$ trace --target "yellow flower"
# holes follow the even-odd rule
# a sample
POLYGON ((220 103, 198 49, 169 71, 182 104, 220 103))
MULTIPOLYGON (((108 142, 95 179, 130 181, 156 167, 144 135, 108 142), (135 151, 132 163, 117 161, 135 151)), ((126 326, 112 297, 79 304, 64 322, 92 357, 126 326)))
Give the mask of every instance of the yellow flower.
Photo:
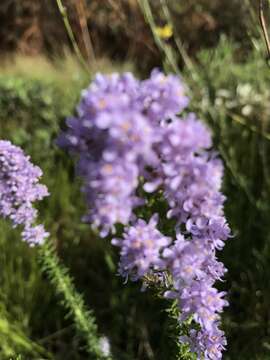
POLYGON ((165 39, 169 39, 173 35, 173 31, 172 27, 168 24, 164 25, 166 26, 160 27, 156 27, 155 32, 156 30, 157 35, 161 38, 167 40, 165 39))

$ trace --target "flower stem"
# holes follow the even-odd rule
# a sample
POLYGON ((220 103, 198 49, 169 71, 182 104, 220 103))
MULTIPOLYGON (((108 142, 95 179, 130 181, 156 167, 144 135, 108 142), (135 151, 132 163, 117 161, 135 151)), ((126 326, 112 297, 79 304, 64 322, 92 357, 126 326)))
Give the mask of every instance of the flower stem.
POLYGON ((95 318, 92 311, 87 309, 82 297, 76 290, 74 285, 73 280, 69 274, 68 269, 61 264, 52 243, 48 239, 40 248, 39 252, 41 265, 43 270, 50 280, 56 291, 63 299, 63 303, 70 317, 73 318, 75 327, 78 332, 84 339, 86 343, 86 349, 91 356, 91 359, 96 360, 106 359, 109 360, 109 358, 103 355, 100 344, 100 338, 98 334, 95 318))
POLYGON ((77 55, 78 59, 85 70, 89 73, 89 68, 85 61, 81 52, 78 45, 76 40, 70 23, 68 17, 66 7, 63 5, 62 0, 56 0, 56 1, 58 8, 63 20, 68 36, 71 42, 76 55, 77 55))

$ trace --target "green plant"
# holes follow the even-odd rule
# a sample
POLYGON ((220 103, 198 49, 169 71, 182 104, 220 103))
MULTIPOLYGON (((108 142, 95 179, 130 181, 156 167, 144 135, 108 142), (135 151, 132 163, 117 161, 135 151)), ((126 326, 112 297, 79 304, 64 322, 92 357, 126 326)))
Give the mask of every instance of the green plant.
POLYGON ((229 242, 222 257, 229 270, 224 288, 228 291, 230 305, 224 317, 224 323, 228 336, 229 350, 226 359, 234 359, 240 357, 263 359, 269 355, 268 340, 269 342, 268 329, 269 324, 267 316, 270 294, 269 272, 270 266, 269 248, 270 230, 269 224, 270 202, 269 164, 270 148, 270 110, 268 105, 270 97, 269 81, 270 77, 269 69, 260 51, 254 50, 244 60, 239 53, 239 47, 223 37, 215 50, 200 52, 195 70, 199 76, 196 87, 190 80, 189 74, 185 72, 185 78, 189 82, 193 95, 192 107, 212 127, 216 145, 226 165, 226 173, 224 185, 224 190, 229 200, 226 206, 226 212, 233 231, 233 237, 229 242))
POLYGON ((43 270, 48 276, 56 291, 62 298, 62 302, 67 311, 67 316, 74 320, 76 329, 82 336, 85 339, 87 352, 90 354, 91 358, 99 360, 107 358, 109 357, 104 356, 101 350, 101 346, 97 332, 97 327, 94 316, 92 311, 87 310, 81 295, 77 292, 73 284, 73 281, 70 276, 68 269, 61 265, 52 244, 47 241, 40 249, 40 260, 43 270))

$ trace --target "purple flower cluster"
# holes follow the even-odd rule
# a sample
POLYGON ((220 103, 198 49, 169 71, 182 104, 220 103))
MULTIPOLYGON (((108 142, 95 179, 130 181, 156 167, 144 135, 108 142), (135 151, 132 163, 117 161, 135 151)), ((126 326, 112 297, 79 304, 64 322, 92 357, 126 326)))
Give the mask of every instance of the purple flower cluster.
POLYGON ((167 247, 171 243, 171 239, 163 235, 157 228, 158 217, 155 213, 147 224, 143 219, 138 219, 133 226, 129 227, 124 234, 122 239, 113 239, 113 244, 121 247, 121 257, 119 269, 120 274, 124 277, 130 276, 132 280, 137 280, 148 274, 153 269, 158 269, 162 268, 166 265, 160 256, 161 250, 167 247))
POLYGON ((166 283, 167 290, 165 296, 177 299, 181 315, 179 322, 191 317, 198 326, 190 331, 189 337, 179 339, 189 343, 192 350, 197 353, 199 358, 215 360, 221 359, 226 340, 223 333, 219 328, 220 314, 227 303, 222 292, 218 292, 214 287, 215 280, 220 280, 226 271, 223 265, 216 258, 216 250, 221 250, 230 233, 223 211, 223 205, 225 198, 220 191, 223 172, 222 163, 214 152, 209 150, 212 146, 211 135, 207 127, 192 113, 184 115, 179 114, 187 107, 189 100, 185 94, 185 87, 178 77, 172 75, 166 76, 155 69, 148 80, 138 81, 130 74, 104 76, 98 75, 88 89, 83 92, 81 101, 78 107, 78 116, 67 120, 68 129, 60 136, 59 143, 77 157, 77 173, 82 177, 89 211, 86 218, 95 228, 99 228, 102 236, 107 235, 117 222, 126 225, 122 239, 113 239, 113 244, 120 247, 120 258, 119 271, 122 276, 137 280, 151 273, 168 273, 172 283, 166 283), (169 205, 168 217, 176 220, 175 240, 165 236, 157 229, 158 217, 154 215, 148 223, 136 217, 134 209, 146 201, 137 195, 138 185, 144 182, 143 188, 148 193, 157 191, 162 192, 169 205))
POLYGON ((139 82, 129 73, 121 75, 115 74, 108 76, 97 75, 90 87, 82 93, 82 99, 78 107, 78 116, 67 120, 68 130, 59 139, 60 146, 66 147, 74 154, 78 155, 79 159, 77 166, 78 173, 84 178, 84 186, 89 212, 85 218, 95 227, 101 229, 101 235, 104 236, 114 229, 114 223, 126 224, 133 219, 133 209, 143 202, 135 194, 138 184, 138 178, 143 175, 146 166, 154 166, 159 161, 153 147, 161 140, 161 130, 159 124, 164 116, 181 109, 185 106, 188 100, 183 95, 183 86, 174 75, 167 78, 159 72, 153 72, 150 80, 139 82))
POLYGON ((223 333, 218 327, 223 307, 227 305, 227 301, 223 299, 224 293, 219 293, 213 286, 216 280, 221 279, 225 272, 224 265, 216 260, 215 250, 222 250, 224 242, 230 235, 230 231, 223 213, 223 205, 225 198, 220 191, 223 169, 221 161, 213 154, 205 150, 211 146, 211 140, 209 132, 205 126, 197 121, 192 113, 183 121, 173 122, 167 126, 165 137, 160 149, 162 162, 161 169, 164 187, 164 195, 168 202, 170 209, 167 216, 176 218, 178 230, 184 227, 185 239, 181 236, 172 246, 164 251, 163 255, 168 261, 168 266, 172 275, 174 288, 173 293, 166 294, 177 298, 182 315, 182 319, 186 319, 193 315, 193 320, 200 325, 200 331, 190 336, 192 348, 196 350, 199 356, 208 359, 220 359, 226 342, 223 333))
POLYGON ((223 332, 218 328, 220 320, 219 315, 227 304, 227 301, 223 299, 224 292, 219 292, 213 286, 216 279, 220 279, 225 270, 222 263, 219 263, 216 259, 213 251, 203 243, 202 239, 195 238, 191 240, 186 240, 183 236, 179 236, 173 246, 164 250, 163 256, 167 261, 167 265, 172 275, 173 281, 173 290, 167 291, 164 295, 169 298, 177 298, 181 314, 181 321, 186 320, 193 316, 194 321, 200 325, 200 331, 191 330, 189 337, 183 337, 181 341, 189 343, 194 351, 198 354, 199 358, 208 359, 221 359, 223 350, 226 343, 223 332))
POLYGON ((42 174, 42 172, 39 167, 33 165, 28 158, 19 147, 13 145, 8 141, 0 140, 0 216, 11 219, 14 227, 19 225, 23 225, 24 229, 22 233, 22 239, 30 244, 30 245, 41 244, 48 235, 45 231, 43 225, 33 225, 37 217, 37 211, 33 206, 33 202, 39 200, 48 195, 48 192, 46 186, 39 184, 38 181, 42 174))

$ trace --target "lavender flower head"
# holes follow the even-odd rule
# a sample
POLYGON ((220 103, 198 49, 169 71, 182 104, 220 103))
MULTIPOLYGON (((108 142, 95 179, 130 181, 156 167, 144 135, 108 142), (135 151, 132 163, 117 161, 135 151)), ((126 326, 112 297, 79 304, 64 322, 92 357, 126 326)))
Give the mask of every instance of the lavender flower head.
POLYGON ((143 175, 146 166, 156 166, 158 158, 155 148, 162 138, 162 130, 159 125, 159 120, 149 122, 150 112, 152 120, 155 113, 160 118, 168 116, 173 112, 182 110, 188 102, 183 97, 184 87, 177 77, 171 76, 167 78, 161 72, 153 72, 151 79, 140 82, 129 73, 121 75, 115 74, 108 76, 98 74, 89 88, 83 91, 81 101, 77 109, 77 117, 67 119, 68 130, 62 133, 58 141, 61 146, 66 148, 78 158, 77 171, 84 181, 83 190, 86 195, 86 199, 89 211, 84 219, 92 223, 93 227, 100 228, 102 237, 107 235, 110 230, 114 230, 114 223, 128 224, 133 218, 133 210, 143 202, 136 195, 136 189, 139 183, 138 178, 143 175), (159 83, 159 89, 155 94, 152 90, 159 83), (159 111, 157 104, 162 104, 159 111))
POLYGON ((48 235, 45 231, 42 225, 33 226, 37 217, 37 210, 33 207, 33 203, 42 199, 48 195, 47 187, 39 183, 39 178, 41 177, 42 173, 41 169, 31 163, 29 157, 27 157, 19 147, 13 145, 8 141, 0 140, 0 215, 4 218, 9 218, 12 222, 14 227, 19 225, 23 225, 24 229, 22 233, 22 239, 31 245, 41 244, 48 235))
POLYGON ((119 268, 120 273, 124 278, 130 276, 132 280, 137 280, 147 274, 152 269, 158 269, 163 267, 163 262, 160 257, 160 251, 171 243, 171 239, 163 235, 157 228, 158 217, 155 213, 147 224, 143 219, 138 219, 135 224, 127 229, 123 236, 123 239, 113 239, 112 243, 120 247, 121 249, 121 258, 119 268))
POLYGON ((88 212, 85 217, 104 237, 115 230, 115 224, 120 223, 124 225, 123 237, 114 239, 112 243, 120 248, 119 274, 134 281, 155 273, 162 282, 162 278, 171 279, 162 283, 166 289, 164 296, 176 299, 179 309, 179 322, 192 317, 193 323, 188 337, 181 337, 179 341, 189 343, 191 349, 201 359, 220 360, 226 344, 224 333, 219 329, 220 315, 227 303, 224 298, 225 293, 217 291, 213 284, 222 278, 227 269, 216 259, 216 251, 222 249, 225 241, 230 235, 230 230, 225 218, 223 208, 225 198, 221 191, 223 165, 216 153, 210 150, 212 146, 211 134, 208 128, 192 113, 182 115, 189 102, 185 87, 180 78, 172 75, 166 76, 155 69, 148 80, 139 81, 129 74, 105 76, 98 74, 90 87, 82 92, 82 98, 77 110, 77 116, 67 120, 68 129, 59 137, 59 144, 68 149, 77 160, 77 171, 83 180, 83 191, 87 200, 88 212), (142 187, 146 193, 162 193, 169 206, 167 217, 176 220, 175 240, 163 234, 157 229, 158 219, 156 214, 147 222, 136 217, 136 207, 145 205, 146 200, 140 197, 142 187))
POLYGON ((158 123, 170 118, 174 118, 176 114, 180 113, 184 109, 186 108, 189 102, 189 99, 186 95, 186 88, 184 84, 179 81, 179 77, 172 75, 165 76, 164 74, 157 70, 153 70, 151 74, 150 78, 142 82, 141 87, 141 99, 144 105, 145 110, 149 119, 153 121, 158 123))

